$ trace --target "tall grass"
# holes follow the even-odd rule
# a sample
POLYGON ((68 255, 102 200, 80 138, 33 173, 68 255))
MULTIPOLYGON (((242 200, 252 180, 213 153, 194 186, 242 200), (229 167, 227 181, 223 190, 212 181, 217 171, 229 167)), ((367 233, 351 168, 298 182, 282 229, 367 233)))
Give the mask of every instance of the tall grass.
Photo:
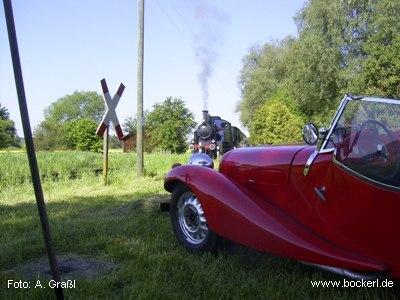
MULTIPOLYGON (((91 176, 98 176, 102 170, 102 153, 71 151, 61 151, 59 152, 37 152, 37 158, 41 177, 43 181, 53 181, 68 180, 91 176)), ((22 152, 4 152, 0 154, 0 187, 6 187, 29 183, 31 180, 29 167, 26 153, 22 152)), ((181 155, 164 152, 146 154, 144 159, 145 175, 159 178, 162 178, 174 162, 179 162, 183 163, 187 161, 189 156, 188 154, 181 155)), ((136 166, 136 153, 110 152, 109 161, 110 177, 123 173, 135 172, 136 166)))

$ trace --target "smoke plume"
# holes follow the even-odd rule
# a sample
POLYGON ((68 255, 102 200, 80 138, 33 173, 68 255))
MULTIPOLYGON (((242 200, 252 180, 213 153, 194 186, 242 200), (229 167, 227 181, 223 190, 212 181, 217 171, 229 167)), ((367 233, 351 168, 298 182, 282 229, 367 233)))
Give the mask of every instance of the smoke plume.
POLYGON ((199 73, 197 75, 202 91, 203 105, 203 109, 208 110, 209 86, 209 80, 213 74, 214 65, 219 55, 218 51, 223 42, 224 30, 226 26, 230 21, 229 16, 205 0, 196 1, 196 17, 200 22, 200 31, 195 37, 195 54, 201 68, 199 73))

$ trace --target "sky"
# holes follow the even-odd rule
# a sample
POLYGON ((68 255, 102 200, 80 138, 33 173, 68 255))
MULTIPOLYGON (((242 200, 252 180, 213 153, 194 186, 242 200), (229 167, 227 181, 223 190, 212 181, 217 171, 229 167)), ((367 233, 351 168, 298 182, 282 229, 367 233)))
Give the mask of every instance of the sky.
MULTIPOLYGON (((207 107, 211 115, 218 115, 235 125, 241 127, 238 114, 234 110, 241 97, 238 81, 243 58, 251 46, 275 40, 297 33, 293 17, 304 4, 304 0, 214 0, 145 0, 144 95, 144 109, 151 109, 154 104, 162 101, 167 97, 181 97, 194 115, 197 122, 201 121, 201 112, 205 106, 203 98, 208 93, 207 107)), ((115 94, 120 82, 127 86, 116 110, 121 123, 128 117, 134 117, 136 113, 138 14, 138 0, 66 0, 62 1, 46 0, 13 0, 13 8, 31 126, 35 128, 43 119, 43 112, 52 102, 75 91, 96 91, 101 94, 100 79, 106 78, 111 95, 115 94)), ((23 135, 19 112, 3 7, 0 16, 0 103, 9 110, 11 118, 15 121, 18 134, 23 135)))

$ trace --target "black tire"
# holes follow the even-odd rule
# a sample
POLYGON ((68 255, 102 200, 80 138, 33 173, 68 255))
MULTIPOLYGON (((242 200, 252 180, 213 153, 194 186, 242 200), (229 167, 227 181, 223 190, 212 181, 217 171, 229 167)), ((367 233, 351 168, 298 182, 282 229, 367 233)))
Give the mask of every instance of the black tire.
POLYGON ((188 197, 191 193, 195 198, 195 194, 186 186, 182 184, 178 184, 174 188, 171 199, 169 212, 173 231, 179 243, 183 246, 190 252, 194 253, 203 252, 213 252, 217 249, 218 241, 218 235, 211 230, 208 226, 206 232, 202 238, 195 242, 195 240, 191 240, 185 232, 185 225, 181 225, 179 217, 181 214, 181 222, 183 222, 182 215, 179 211, 178 205, 179 201, 183 201, 184 197, 188 197))

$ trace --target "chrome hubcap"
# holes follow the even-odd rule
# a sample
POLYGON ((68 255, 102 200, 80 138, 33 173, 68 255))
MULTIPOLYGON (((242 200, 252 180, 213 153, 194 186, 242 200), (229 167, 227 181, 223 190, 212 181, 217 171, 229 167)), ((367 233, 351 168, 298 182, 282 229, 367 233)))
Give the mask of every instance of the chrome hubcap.
POLYGON ((201 205, 196 196, 191 192, 187 192, 182 194, 178 201, 177 209, 179 225, 183 234, 185 239, 192 244, 199 244, 204 241, 208 231, 208 227, 206 221, 205 215, 201 205))

